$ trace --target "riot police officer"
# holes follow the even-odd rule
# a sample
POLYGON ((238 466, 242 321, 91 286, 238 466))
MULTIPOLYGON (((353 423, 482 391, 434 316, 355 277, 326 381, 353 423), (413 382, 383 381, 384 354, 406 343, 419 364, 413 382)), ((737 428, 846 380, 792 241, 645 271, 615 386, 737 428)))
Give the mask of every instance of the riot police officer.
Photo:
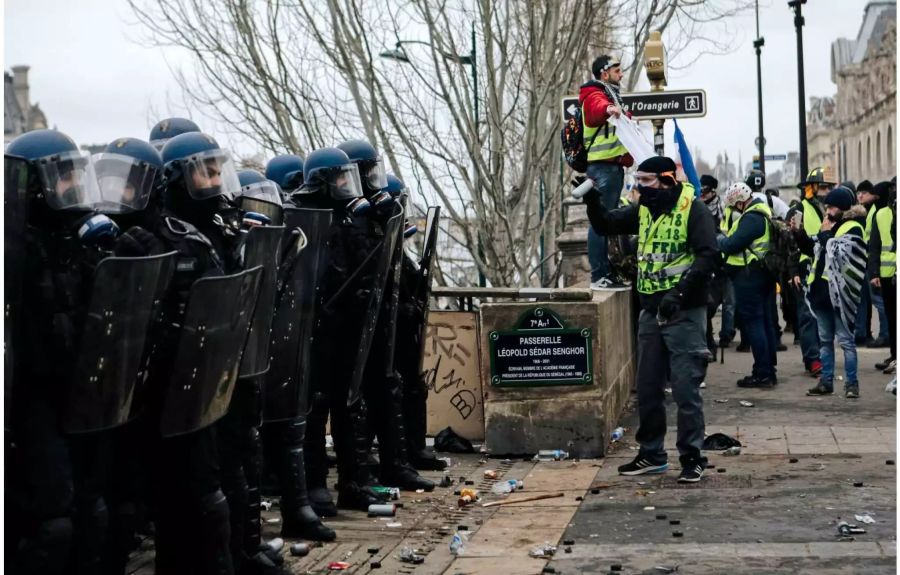
MULTIPOLYGON (((210 391, 201 371, 195 384, 189 382, 208 364, 218 378, 227 373, 233 386, 243 340, 225 345, 211 339, 217 335, 204 326, 227 314, 228 306, 255 305, 255 289, 235 303, 227 295, 209 297, 213 310, 195 309, 203 300, 194 293, 201 281, 241 270, 240 238, 229 202, 241 187, 230 155, 209 135, 192 131, 171 138, 162 149, 166 177, 161 222, 157 232, 166 247, 177 252, 177 265, 171 290, 164 303, 164 330, 150 375, 150 409, 158 418, 149 418, 149 455, 156 510, 156 572, 233 574, 228 504, 222 490, 216 437, 213 410, 222 406, 208 403, 218 398, 221 382, 212 379, 214 391, 210 391), (202 339, 192 359, 183 353, 193 334, 202 339), (207 318, 189 331, 185 323, 193 320, 192 313, 207 318), (219 349, 224 357, 207 358, 204 354, 219 349)), ((218 285, 207 281, 204 286, 218 285)))
POLYGON ((155 148, 160 151, 171 138, 184 133, 197 132, 201 132, 199 126, 191 120, 177 117, 160 120, 151 130, 149 137, 150 144, 155 148))
MULTIPOLYGON (((382 159, 375 148, 369 143, 361 140, 351 140, 338 145, 358 167, 364 194, 375 207, 367 214, 373 221, 364 237, 370 251, 391 240, 390 253, 381 264, 388 269, 374 271, 373 277, 384 274, 383 287, 378 309, 371 309, 369 313, 376 313, 371 347, 363 361, 365 366, 362 376, 362 394, 365 399, 359 406, 367 415, 366 421, 370 438, 374 434, 378 437, 379 464, 377 473, 380 483, 410 490, 433 491, 434 483, 421 477, 408 461, 403 415, 402 381, 394 366, 394 360, 400 279, 399 273, 402 269, 402 231, 388 225, 395 217, 397 225, 403 219, 406 196, 401 192, 395 197, 387 189, 388 183, 382 159)), ((366 449, 357 456, 369 458, 368 441, 366 449)), ((376 283, 372 288, 376 294, 379 287, 376 283)))
POLYGON ((9 568, 16 573, 61 573, 71 558, 73 572, 88 573, 97 571, 106 531, 107 510, 93 465, 106 465, 109 450, 95 436, 65 437, 59 425, 66 413, 72 373, 76 367, 94 271, 100 260, 111 254, 118 229, 108 217, 92 212, 97 190, 88 161, 69 137, 55 130, 36 130, 18 137, 9 144, 5 155, 6 277, 7 405, 16 404, 8 409, 7 494, 9 568))
POLYGON ((297 189, 303 185, 303 171, 304 163, 303 159, 296 155, 292 154, 277 155, 266 164, 265 177, 274 182, 280 187, 286 199, 297 189))
POLYGON ((326 488, 327 464, 325 449, 325 424, 329 414, 337 459, 338 475, 339 507, 364 510, 371 504, 382 502, 386 499, 371 489, 374 483, 366 465, 367 447, 365 415, 360 395, 366 353, 356 353, 371 344, 372 325, 372 296, 382 289, 387 266, 381 267, 386 252, 384 243, 372 248, 371 237, 373 227, 378 225, 373 218, 360 217, 369 203, 363 195, 358 168, 343 150, 325 147, 309 154, 304 165, 304 188, 294 196, 296 202, 311 207, 332 207, 334 217, 329 236, 329 250, 321 278, 323 301, 318 310, 311 357, 311 410, 306 438, 307 474, 311 504, 321 514, 332 514, 336 512, 326 488), (343 354, 338 355, 340 350, 350 350, 352 361, 343 354))

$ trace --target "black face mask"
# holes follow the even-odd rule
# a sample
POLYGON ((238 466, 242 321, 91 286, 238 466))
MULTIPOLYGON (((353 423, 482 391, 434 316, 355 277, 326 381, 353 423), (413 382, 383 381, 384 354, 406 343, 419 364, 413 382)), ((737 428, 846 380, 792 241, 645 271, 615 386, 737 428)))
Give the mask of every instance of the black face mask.
POLYGON ((637 188, 640 193, 640 198, 639 203, 649 208, 652 208, 658 206, 663 196, 662 190, 638 184, 637 188))

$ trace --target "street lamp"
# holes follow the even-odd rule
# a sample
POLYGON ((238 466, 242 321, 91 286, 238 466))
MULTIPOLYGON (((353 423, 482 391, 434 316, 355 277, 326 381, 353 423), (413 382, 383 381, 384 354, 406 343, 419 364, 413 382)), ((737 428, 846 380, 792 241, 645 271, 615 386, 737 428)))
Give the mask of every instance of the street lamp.
POLYGON ((761 49, 764 44, 764 38, 760 36, 759 23, 759 19, 758 0, 756 0, 756 24, 757 38, 753 43, 757 59, 758 100, 758 108, 759 134, 758 139, 759 143, 758 147, 759 157, 759 170, 765 174, 765 146, 766 142, 764 136, 762 87, 761 80, 761 49))
MULTIPOLYGON (((444 59, 462 64, 471 66, 473 93, 473 139, 476 148, 480 148, 480 140, 478 131, 479 119, 478 85, 476 51, 476 44, 475 23, 473 22, 471 28, 471 44, 470 53, 462 55, 448 53, 437 49, 429 42, 414 40, 398 40, 395 44, 394 48, 382 51, 379 56, 383 58, 409 64, 410 60, 406 54, 403 46, 409 44, 418 44, 428 46, 437 51, 444 59)), ((480 187, 480 174, 477 164, 477 160, 473 157, 476 194, 480 187)), ((479 268, 479 287, 486 287, 486 279, 483 273, 479 268)), ((483 257, 480 233, 478 239, 478 248, 479 256, 483 257)))
POLYGON ((802 5, 806 3, 806 0, 789 0, 788 7, 793 9, 795 14, 794 23, 796 29, 797 43, 798 85, 799 113, 800 149, 800 162, 801 178, 805 178, 808 172, 808 160, 806 126, 805 99, 805 89, 803 59, 802 28, 804 24, 804 19, 802 16, 802 5))

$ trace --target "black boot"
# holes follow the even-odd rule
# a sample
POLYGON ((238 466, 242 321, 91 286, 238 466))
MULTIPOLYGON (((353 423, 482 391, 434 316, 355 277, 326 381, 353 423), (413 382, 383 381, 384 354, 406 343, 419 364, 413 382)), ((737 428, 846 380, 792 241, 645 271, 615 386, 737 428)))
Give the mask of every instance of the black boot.
POLYGON ((261 534, 261 485, 263 468, 262 445, 260 433, 256 427, 250 428, 249 449, 244 467, 247 485, 247 514, 244 526, 244 540, 243 547, 246 553, 252 555, 251 551, 257 550, 262 543, 261 534))
POLYGON ((421 477, 408 461, 406 451, 406 441, 402 407, 403 395, 402 381, 398 373, 383 379, 382 400, 378 415, 371 424, 377 430, 379 439, 379 452, 381 457, 380 482, 384 485, 398 487, 403 490, 415 491, 420 489, 430 492, 434 490, 434 483, 421 477))
POLYGON ((283 434, 281 476, 281 490, 282 538, 300 538, 318 541, 333 541, 336 536, 335 531, 324 525, 310 504, 307 494, 303 445, 305 437, 306 422, 305 417, 301 416, 290 421, 282 422, 283 434))
MULTIPOLYGON (((329 412, 327 397, 322 393, 311 394, 311 409, 307 419, 307 428, 304 440, 305 477, 307 482, 307 495, 309 502, 318 517, 333 517, 337 515, 337 508, 327 487, 327 479, 329 462, 325 447, 325 428, 329 412)), ((332 436, 336 432, 332 428, 332 436)))
POLYGON ((341 482, 338 487, 338 508, 367 511, 369 505, 385 503, 390 496, 376 492, 372 489, 376 483, 369 470, 367 463, 369 451, 369 440, 367 431, 366 410, 365 402, 361 399, 348 408, 350 440, 352 444, 346 467, 342 469, 339 466, 339 477, 341 482))
POLYGON ((224 494, 220 489, 203 497, 200 502, 200 523, 196 527, 196 532, 200 541, 196 555, 193 559, 196 566, 195 572, 213 575, 234 575, 230 545, 230 520, 228 504, 224 494))

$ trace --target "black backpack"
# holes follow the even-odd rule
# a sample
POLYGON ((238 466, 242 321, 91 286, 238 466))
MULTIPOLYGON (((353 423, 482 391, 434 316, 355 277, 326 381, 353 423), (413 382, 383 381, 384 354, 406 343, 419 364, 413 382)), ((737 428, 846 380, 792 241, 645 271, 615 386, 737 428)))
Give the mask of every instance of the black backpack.
POLYGON ((757 212, 766 219, 769 227, 769 246, 768 250, 762 259, 763 266, 777 279, 787 276, 789 264, 794 248, 794 242, 793 235, 786 224, 767 215, 757 212))
POLYGON ((594 134, 587 146, 585 146, 584 139, 584 125, 581 106, 580 105, 573 116, 569 118, 561 130, 561 134, 562 151, 566 162, 575 172, 586 173, 588 149, 590 148, 600 131, 599 128, 594 134))

